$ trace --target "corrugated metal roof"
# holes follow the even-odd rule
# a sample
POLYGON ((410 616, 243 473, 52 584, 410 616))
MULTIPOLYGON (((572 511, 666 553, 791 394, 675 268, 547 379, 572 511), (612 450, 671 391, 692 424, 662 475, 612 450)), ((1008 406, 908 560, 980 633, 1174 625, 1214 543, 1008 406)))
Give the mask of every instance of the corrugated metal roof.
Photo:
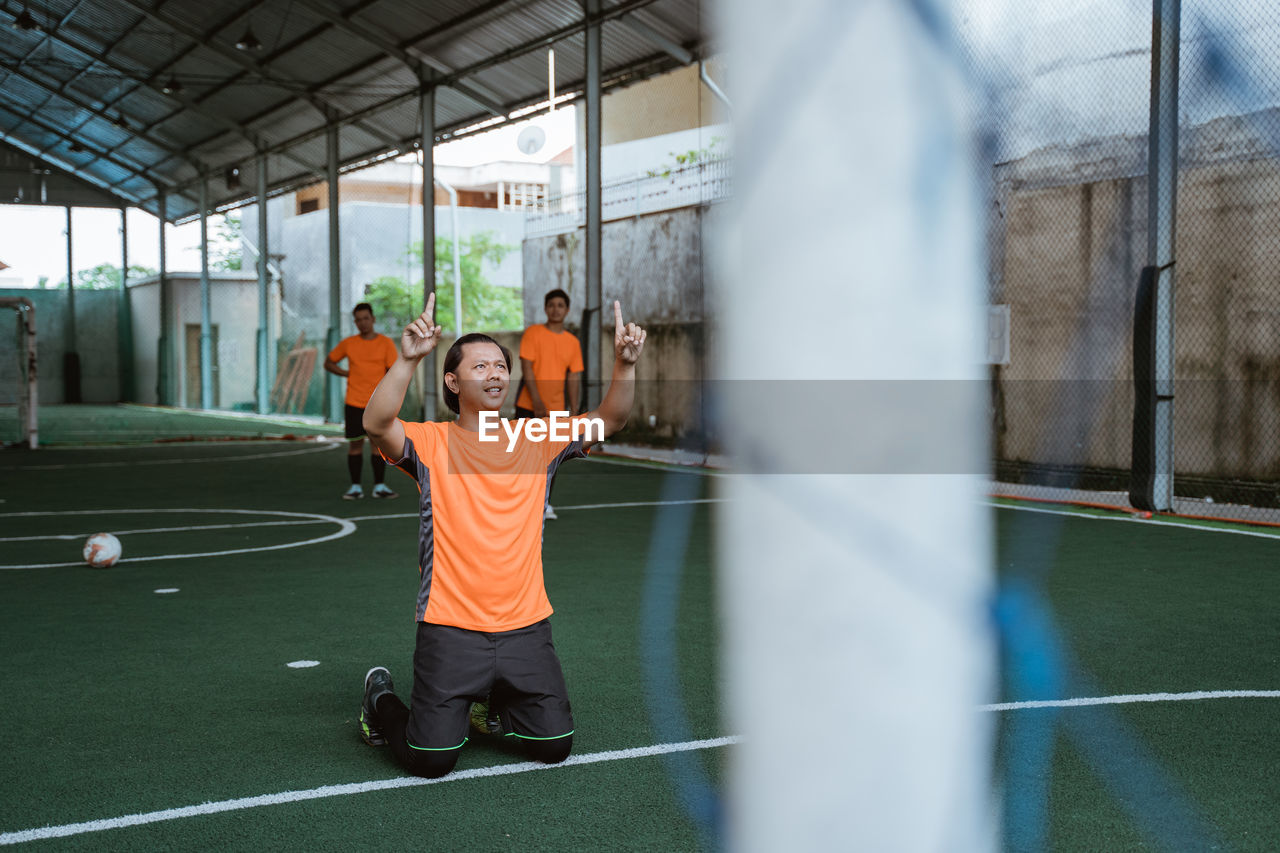
MULTIPOLYGON (((413 145, 419 134, 419 76, 426 75, 437 85, 434 116, 437 139, 449 138, 485 121, 537 103, 546 98, 546 47, 555 46, 558 94, 582 88, 585 19, 578 0, 242 0, 214 3, 203 0, 45 0, 25 6, 40 28, 26 31, 11 27, 24 6, 6 1, 0 11, 0 136, 28 156, 76 175, 122 205, 138 206, 173 220, 196 214, 200 175, 208 175, 210 204, 220 208, 253 198, 256 152, 267 151, 269 184, 274 190, 316 180, 326 169, 326 128, 337 126, 343 166, 413 145), (242 171, 238 188, 228 187, 222 176, 237 166, 242 171)), ((603 14, 603 77, 616 86, 676 67, 681 49, 696 59, 705 43, 700 0, 605 0, 603 14)))

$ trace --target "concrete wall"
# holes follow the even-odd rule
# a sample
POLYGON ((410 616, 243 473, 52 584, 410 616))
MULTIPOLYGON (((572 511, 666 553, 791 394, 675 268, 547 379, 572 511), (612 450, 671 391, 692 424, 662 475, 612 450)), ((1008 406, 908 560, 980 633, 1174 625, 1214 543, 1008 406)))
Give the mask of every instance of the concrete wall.
MULTIPOLYGON (((1044 151, 997 169, 992 299, 1011 305, 1011 363, 997 372, 996 435, 998 459, 1014 462, 1119 469, 1129 468, 1132 414, 1132 323, 1137 280, 1146 259, 1147 203, 1143 140, 1101 140, 1076 149, 1044 151)), ((1178 476, 1280 480, 1280 254, 1280 160, 1261 157, 1254 123, 1231 118, 1185 132, 1177 209, 1175 467, 1178 476)))
MULTIPOLYGON (((87 403, 112 403, 120 400, 117 316, 120 303, 119 290, 92 290, 76 289, 75 296, 77 339, 74 345, 80 357, 82 400, 87 403)), ((17 288, 0 290, 0 295, 26 298, 35 305, 37 329, 38 388, 39 402, 46 404, 65 403, 63 357, 72 344, 67 338, 66 309, 68 298, 66 290, 17 288)), ((17 339, 12 311, 5 309, 0 318, 0 386, 0 404, 11 405, 18 378, 17 339)))
MULTIPOLYGON (((239 273, 210 273, 211 324, 216 328, 216 347, 213 380, 215 384, 214 404, 216 408, 250 410, 256 408, 256 343, 258 319, 258 287, 256 275, 239 273)), ((188 328, 200 326, 202 316, 200 278, 197 273, 169 273, 173 296, 173 388, 177 405, 199 406, 198 387, 192 381, 199 370, 198 347, 188 343, 188 328)), ((158 276, 129 283, 133 326, 135 385, 139 402, 153 404, 157 402, 158 344, 160 329, 158 276)))
MULTIPOLYGON (((708 355, 714 351, 707 321, 714 313, 709 304, 708 240, 724 208, 712 206, 683 208, 604 224, 603 228, 602 267, 601 360, 606 378, 614 362, 612 301, 621 301, 624 321, 641 323, 649 330, 645 353, 637 368, 637 390, 632 419, 619 440, 703 448, 707 443, 706 384, 716 373, 708 355)), ((586 302, 583 229, 570 233, 529 239, 524 242, 524 313, 526 325, 545 321, 543 301, 546 291, 557 287, 571 294, 569 327, 578 332, 586 302)))

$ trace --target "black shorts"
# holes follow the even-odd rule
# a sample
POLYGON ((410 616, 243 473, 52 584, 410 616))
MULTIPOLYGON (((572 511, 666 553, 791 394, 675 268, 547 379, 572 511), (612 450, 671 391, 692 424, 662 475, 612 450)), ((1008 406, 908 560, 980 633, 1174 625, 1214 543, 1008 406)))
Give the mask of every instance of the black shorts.
POLYGON ((531 419, 535 416, 533 411, 516 405, 515 410, 515 415, 516 419, 531 419))
POLYGON ((442 750, 459 748, 467 741, 469 727, 469 713, 472 702, 490 701, 490 708, 499 712, 504 732, 526 739, 549 740, 573 734, 573 722, 563 674, 554 648, 549 620, 545 619, 531 626, 507 632, 487 633, 423 622, 418 624, 409 720, 406 733, 409 744, 416 749, 442 750))
POLYGON ((366 409, 349 405, 345 405, 345 438, 350 439, 364 437, 366 433, 363 426, 363 416, 366 409))

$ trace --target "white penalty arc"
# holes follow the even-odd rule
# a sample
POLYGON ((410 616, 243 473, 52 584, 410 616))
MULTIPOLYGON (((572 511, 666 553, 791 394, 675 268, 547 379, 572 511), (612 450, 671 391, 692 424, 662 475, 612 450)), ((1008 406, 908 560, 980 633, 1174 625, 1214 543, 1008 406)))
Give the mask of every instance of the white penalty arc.
MULTIPOLYGON (((0 518, 103 515, 122 514, 228 514, 258 516, 276 516, 295 519, 304 519, 311 523, 325 523, 337 525, 338 529, 332 533, 299 541, 270 545, 202 552, 126 557, 121 563, 215 557, 289 549, 322 543, 345 537, 356 531, 356 524, 351 520, 324 514, 270 510, 192 508, 180 509, 169 508, 129 509, 110 509, 63 511, 47 511, 0 513, 0 518)), ((84 565, 82 561, 0 565, 0 570, 34 569, 79 566, 84 565)))
MULTIPOLYGON (((310 446, 298 449, 280 450, 246 454, 205 457, 152 459, 14 466, 0 469, 6 471, 46 471, 91 468, 111 468, 153 465, 167 465, 209 462, 234 462, 286 457, 336 449, 346 445, 345 441, 336 438, 331 441, 327 440, 316 442, 310 446)), ((174 445, 143 445, 142 448, 160 448, 174 445)), ((141 448, 137 447, 114 448, 136 450, 141 448)))

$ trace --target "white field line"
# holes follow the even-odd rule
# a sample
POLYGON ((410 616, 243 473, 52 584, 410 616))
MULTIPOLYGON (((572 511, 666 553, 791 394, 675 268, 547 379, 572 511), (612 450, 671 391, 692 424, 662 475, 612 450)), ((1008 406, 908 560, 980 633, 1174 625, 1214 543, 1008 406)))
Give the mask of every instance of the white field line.
MULTIPOLYGON (((704 504, 725 502, 729 499, 710 498, 712 499, 694 499, 675 501, 645 501, 573 505, 555 505, 556 511, 567 510, 586 510, 635 507, 660 506, 696 504, 704 504)), ((360 521, 390 519, 415 518, 419 517, 419 513, 396 513, 349 517, 350 521, 360 521)))
MULTIPOLYGON (((728 746, 743 742, 739 735, 572 756, 560 765, 552 765, 530 762, 492 766, 461 771, 436 779, 408 777, 335 785, 227 800, 105 819, 0 833, 0 845, 8 845, 239 810, 378 791, 445 783, 485 777, 509 775, 581 765, 728 746)), ((1280 690, 1234 690, 1175 693, 1136 694, 991 704, 979 706, 979 711, 1002 711, 1057 707, 1066 708, 1116 704, 1246 698, 1280 698, 1280 690)))
POLYGON ((527 762, 492 766, 461 771, 436 779, 406 777, 336 785, 221 801, 106 819, 38 828, 0 834, 0 844, 6 845, 146 824, 223 812, 394 789, 447 783, 477 778, 518 774, 541 770, 556 770, 567 767, 727 746, 740 742, 737 736, 609 751, 572 756, 560 765, 527 762))
POLYGON ((1238 535, 1268 539, 1280 539, 1280 532, 1274 533, 1209 526, 1197 523, 1128 517, 1095 515, 1077 511, 1049 509, 1045 508, 1009 505, 988 501, 988 505, 1000 509, 1045 514, 1067 516, 1089 520, 1130 523, 1146 525, 1174 527, 1194 531, 1238 535))
MULTIPOLYGON (((43 471, 73 469, 126 467, 149 465, 180 465, 203 462, 231 462, 284 457, 319 452, 336 448, 346 444, 341 441, 315 442, 311 447, 297 449, 249 454, 191 458, 177 457, 162 459, 56 464, 16 466, 0 468, 5 471, 43 471)), ((119 448, 132 450, 140 448, 119 448)))
POLYGON ((626 467, 641 468, 652 471, 692 474, 705 477, 720 478, 731 476, 729 472, 708 469, 696 466, 689 466, 655 460, 648 460, 617 456, 588 455, 586 459, 590 462, 626 467))
POLYGON ((1182 693, 1163 693, 1133 694, 1098 697, 1075 698, 1059 700, 1038 700, 993 704, 980 706, 981 711, 1000 711, 1047 708, 1066 708, 1121 704, 1185 701, 1196 701, 1214 699, 1259 698, 1280 698, 1280 690, 1229 690, 1227 691, 1198 691, 1182 693))
MULTIPOLYGON (((181 509, 168 508, 148 509, 113 509, 66 511, 38 511, 7 513, 0 513, 0 518, 21 517, 166 513, 264 515, 282 516, 291 519, 304 519, 309 523, 323 522, 338 525, 338 530, 330 534, 305 540, 274 545, 206 552, 171 554, 124 558, 121 563, 128 563, 160 560, 211 557, 288 549, 321 543, 351 535, 357 528, 353 521, 323 514, 265 510, 194 508, 181 509)), ((0 565, 0 570, 33 569, 78 566, 83 565, 83 561, 49 563, 0 565)))
MULTIPOLYGON (((299 521, 295 520, 243 523, 232 523, 136 529, 120 531, 116 530, 109 531, 116 536, 179 532, 278 526, 290 526, 326 523, 331 523, 328 518, 318 518, 299 521)), ((0 542, 36 541, 43 540, 72 540, 86 537, 98 531, 89 531, 81 533, 12 537, 0 537, 0 542)))

